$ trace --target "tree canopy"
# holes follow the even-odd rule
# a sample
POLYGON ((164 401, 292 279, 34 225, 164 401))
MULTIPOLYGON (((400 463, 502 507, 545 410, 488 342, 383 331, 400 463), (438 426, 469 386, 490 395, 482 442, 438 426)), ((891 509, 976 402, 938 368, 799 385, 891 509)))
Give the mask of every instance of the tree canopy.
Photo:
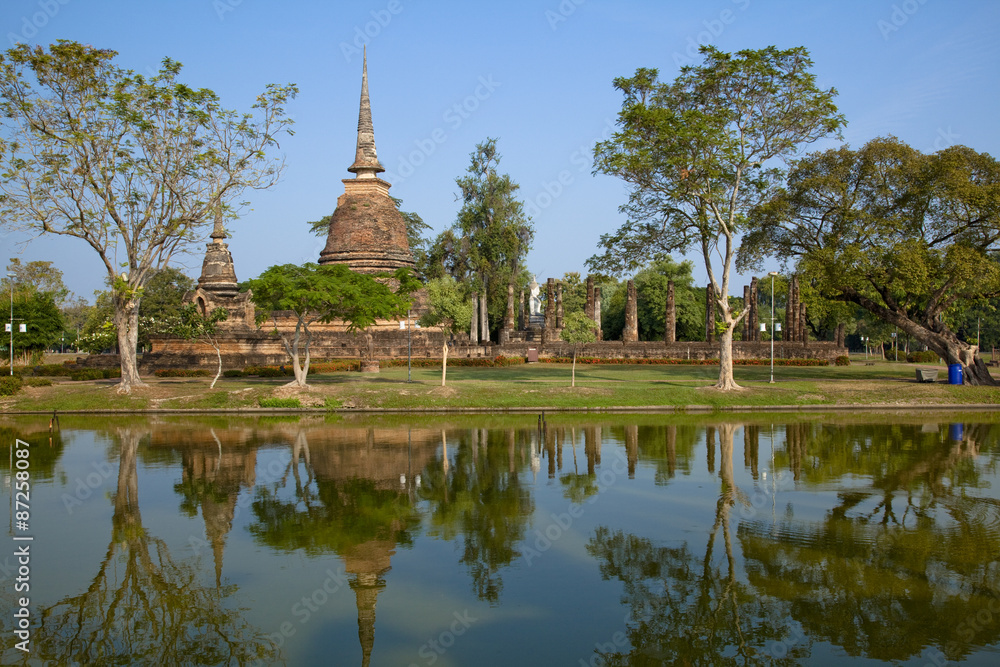
POLYGON ((378 320, 394 319, 405 315, 411 303, 409 294, 420 286, 407 268, 397 269, 395 273, 383 275, 379 281, 372 275, 353 272, 344 264, 321 265, 307 263, 301 266, 291 264, 272 266, 255 279, 248 280, 240 285, 241 291, 251 290, 256 309, 258 326, 271 317, 277 330, 277 311, 292 311, 296 320, 294 331, 287 333, 279 332, 282 343, 292 361, 296 385, 305 386, 310 362, 311 324, 339 319, 346 323, 348 331, 354 332, 368 328, 378 320), (394 290, 389 286, 390 277, 398 287, 394 290), (304 356, 300 364, 300 344, 304 356))
POLYGON ((720 338, 720 389, 738 388, 732 376, 732 332, 747 311, 733 312, 728 299, 731 264, 748 214, 782 178, 783 173, 776 162, 792 156, 800 146, 839 130, 844 121, 832 101, 837 91, 817 88, 806 48, 745 50, 730 55, 710 46, 702 47, 703 65, 683 67, 673 83, 660 83, 657 69, 639 68, 631 78, 615 78, 614 85, 625 97, 618 119, 619 131, 595 146, 595 171, 616 176, 630 185, 629 201, 620 208, 630 219, 615 233, 602 236, 603 255, 592 257, 588 264, 596 270, 620 274, 637 269, 654 255, 696 249, 701 256, 717 298, 724 330, 720 338))
POLYGON ((119 391, 125 393, 141 383, 136 366, 140 294, 155 271, 164 268, 179 253, 202 236, 219 211, 233 212, 232 205, 249 188, 267 188, 278 180, 284 164, 267 155, 291 124, 282 106, 297 93, 295 85, 268 85, 252 106, 251 114, 224 109, 214 91, 187 86, 178 80, 181 65, 167 57, 157 73, 148 77, 115 64, 116 52, 63 40, 46 48, 20 44, 0 54, 0 213, 5 225, 36 234, 55 234, 79 238, 96 252, 111 279, 114 320, 121 355, 122 377, 119 391))
POLYGON ((1000 248, 1000 164, 991 156, 959 145, 928 155, 920 152, 892 137, 874 139, 856 151, 846 146, 809 155, 797 162, 785 186, 754 212, 754 228, 745 240, 740 263, 754 266, 767 253, 792 263, 822 297, 856 304, 917 339, 949 362, 965 366, 967 382, 989 384, 994 383, 975 346, 959 339, 951 326, 966 308, 1000 294, 1000 266, 995 255, 1000 248))
POLYGON ((528 282, 524 262, 534 235, 532 223, 524 211, 523 203, 515 197, 520 186, 507 175, 497 171, 501 156, 497 148, 497 138, 488 138, 471 153, 467 175, 456 179, 459 190, 457 198, 462 204, 453 226, 438 236, 426 253, 426 273, 431 278, 449 274, 476 292, 486 291, 490 322, 501 322, 507 306, 507 287, 512 284, 517 290, 528 282))

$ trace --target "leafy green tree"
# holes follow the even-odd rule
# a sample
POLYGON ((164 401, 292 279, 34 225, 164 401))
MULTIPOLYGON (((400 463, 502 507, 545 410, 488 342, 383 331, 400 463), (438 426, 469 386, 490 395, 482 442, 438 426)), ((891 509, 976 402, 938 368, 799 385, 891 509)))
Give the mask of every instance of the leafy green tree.
POLYGON ((516 195, 519 186, 506 174, 499 174, 497 170, 501 158, 494 138, 488 138, 471 153, 466 176, 456 179, 462 204, 451 232, 439 236, 436 243, 445 245, 449 258, 441 247, 431 248, 428 254, 429 261, 440 262, 449 267, 449 273, 475 291, 485 291, 491 320, 498 329, 506 311, 508 285, 513 285, 516 291, 527 283, 524 262, 534 235, 533 227, 516 195))
POLYGON ((9 289, 9 280, 13 280, 15 292, 22 290, 28 293, 40 292, 51 294, 58 307, 62 307, 71 294, 63 281, 63 273, 49 261, 33 261, 23 264, 16 258, 11 258, 7 268, 7 274, 13 274, 13 278, 4 278, 3 291, 9 289))
POLYGON ((976 346, 960 339, 951 327, 956 317, 970 307, 1000 294, 1000 264, 993 254, 1000 249, 1000 161, 963 146, 955 146, 927 156, 894 138, 876 138, 857 151, 844 147, 813 154, 799 161, 789 176, 788 184, 754 214, 755 227, 744 243, 749 264, 765 253, 793 262, 823 298, 856 304, 939 354, 949 364, 962 364, 967 384, 995 384, 976 346))
POLYGON ((420 320, 421 326, 429 327, 441 326, 443 334, 443 342, 442 375, 441 386, 446 386, 447 359, 449 350, 449 339, 457 333, 465 331, 471 321, 472 311, 471 303, 456 280, 449 275, 429 281, 426 286, 429 310, 420 320))
POLYGON ((271 317, 276 332, 292 362, 295 379, 291 384, 306 387, 310 361, 311 323, 343 319, 351 333, 366 329, 378 320, 393 319, 405 315, 411 304, 409 294, 418 287, 419 283, 406 268, 397 269, 394 274, 384 274, 382 282, 371 275, 358 273, 341 264, 320 265, 308 263, 301 266, 288 264, 270 267, 257 278, 246 281, 240 285, 241 291, 251 290, 256 307, 258 326, 271 317), (278 330, 277 311, 292 311, 296 319, 294 331, 287 333, 278 330), (395 291, 387 284, 390 277, 399 286, 395 291))
POLYGON ((640 68, 632 78, 617 78, 613 84, 626 96, 618 120, 621 130, 595 146, 595 171, 617 176, 630 185, 630 198, 622 209, 630 218, 616 233, 602 236, 601 244, 605 252, 588 260, 592 269, 618 274, 634 270, 656 255, 697 248, 718 299, 718 313, 721 320, 719 390, 739 389, 733 377, 732 341, 734 331, 747 311, 735 312, 729 304, 730 271, 746 217, 783 175, 776 163, 795 154, 799 147, 838 130, 844 122, 833 103, 834 90, 818 90, 806 48, 746 50, 731 55, 709 46, 701 48, 705 63, 696 67, 684 67, 672 83, 660 83, 657 70, 640 68))
POLYGON ((266 156, 291 124, 282 106, 297 93, 295 86, 268 86, 247 114, 224 109, 213 91, 193 88, 177 81, 182 65, 167 58, 154 76, 141 75, 115 64, 116 52, 62 40, 47 49, 20 44, 0 54, 0 217, 5 225, 35 234, 54 234, 79 238, 97 252, 111 280, 113 315, 121 360, 120 394, 142 385, 136 364, 141 296, 154 272, 167 266, 173 257, 200 239, 219 211, 225 209, 249 188, 267 188, 278 180, 284 164, 266 156))
POLYGON ((225 308, 217 307, 210 313, 203 315, 195 304, 188 303, 184 307, 171 324, 164 328, 164 333, 169 333, 190 340, 203 340, 212 346, 217 355, 217 372, 209 387, 213 389, 222 373, 222 360, 217 328, 217 324, 228 319, 228 312, 225 308))
POLYGON ((586 282, 581 276, 579 272, 566 272, 562 278, 563 290, 562 295, 564 318, 575 311, 584 312, 586 305, 586 282))
POLYGON ((564 317, 564 326, 561 335, 563 341, 573 344, 573 350, 571 380, 571 387, 575 387, 575 368, 579 343, 584 344, 596 341, 597 337, 597 328, 595 322, 589 318, 581 311, 575 311, 564 317))
MULTIPOLYGON (((14 295, 13 310, 13 349, 15 357, 21 356, 23 363, 39 363, 44 351, 59 341, 63 326, 61 314, 51 294, 42 292, 24 293, 14 295), (20 332, 21 324, 26 326, 26 332, 20 332)), ((6 349, 10 343, 9 334, 4 334, 0 341, 6 349)))

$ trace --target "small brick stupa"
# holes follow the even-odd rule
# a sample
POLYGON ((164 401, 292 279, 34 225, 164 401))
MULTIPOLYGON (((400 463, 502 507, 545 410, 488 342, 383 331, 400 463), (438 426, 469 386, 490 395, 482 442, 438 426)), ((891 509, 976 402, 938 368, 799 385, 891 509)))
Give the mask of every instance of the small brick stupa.
POLYGON ((401 267, 414 267, 414 259, 409 247, 405 220, 389 195, 390 184, 376 175, 385 171, 377 157, 368 88, 366 52, 365 52, 362 81, 355 162, 347 170, 355 174, 355 178, 343 180, 345 191, 339 198, 330 222, 327 243, 319 258, 319 264, 347 264, 351 270, 366 273, 392 271, 401 267))
POLYGON ((229 318, 218 325, 221 329, 245 326, 254 326, 254 306, 249 292, 239 292, 232 255, 225 241, 228 235, 224 230, 221 211, 217 211, 211 241, 207 246, 202 271, 195 290, 187 295, 185 300, 195 304, 203 316, 207 315, 217 307, 223 307, 229 312, 229 318))

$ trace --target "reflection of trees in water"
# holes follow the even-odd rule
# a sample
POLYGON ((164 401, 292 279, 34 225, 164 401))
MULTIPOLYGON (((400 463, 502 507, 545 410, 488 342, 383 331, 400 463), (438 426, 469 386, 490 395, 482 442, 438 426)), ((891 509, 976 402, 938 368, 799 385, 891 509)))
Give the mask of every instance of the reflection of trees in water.
POLYGON ((454 459, 447 468, 441 459, 425 467, 420 497, 430 503, 430 525, 427 533, 450 541, 461 535, 463 542, 461 562, 468 568, 476 595, 483 600, 497 604, 503 587, 500 571, 521 555, 516 546, 522 539, 535 507, 529 489, 521 484, 518 470, 526 464, 519 462, 518 449, 530 448, 533 431, 490 431, 475 429, 453 436, 454 459))
POLYGON ((961 660, 974 645, 992 644, 1000 640, 1000 622, 979 625, 976 633, 965 621, 981 611, 1000 608, 1000 573, 995 559, 1000 550, 1000 501, 966 494, 981 484, 975 457, 983 442, 995 442, 993 425, 968 427, 962 440, 946 440, 944 430, 895 425, 818 428, 795 441, 808 440, 808 455, 814 464, 801 468, 801 477, 808 482, 826 483, 848 476, 867 474, 872 484, 838 493, 838 502, 820 522, 807 522, 790 519, 772 523, 757 521, 742 524, 738 530, 750 583, 762 593, 790 604, 791 613, 811 636, 841 646, 848 654, 884 660, 904 660, 918 655, 928 646, 940 646, 950 660, 961 660))
POLYGON ((63 664, 111 665, 130 664, 241 664, 274 658, 267 640, 242 619, 240 610, 226 608, 225 599, 237 590, 235 586, 204 587, 199 582, 199 564, 174 561, 163 540, 150 536, 143 527, 138 503, 137 448, 145 434, 142 429, 123 427, 112 434, 120 444, 120 461, 114 505, 111 542, 98 571, 87 590, 41 610, 41 625, 35 636, 37 658, 63 664))
POLYGON ((780 639, 787 631, 787 604, 763 599, 739 577, 731 532, 730 510, 737 500, 737 491, 734 485, 732 460, 735 425, 725 424, 712 428, 720 444, 720 493, 715 512, 715 518, 703 558, 693 553, 686 544, 679 547, 658 546, 652 540, 603 527, 598 528, 586 548, 598 560, 602 578, 618 578, 624 586, 623 604, 630 608, 626 632, 631 646, 630 650, 602 656, 608 664, 637 666, 669 664, 706 665, 791 664, 808 655, 808 646, 793 646, 788 652, 772 656, 764 652, 769 641, 780 639), (717 539, 722 538, 722 562, 717 562, 717 539))

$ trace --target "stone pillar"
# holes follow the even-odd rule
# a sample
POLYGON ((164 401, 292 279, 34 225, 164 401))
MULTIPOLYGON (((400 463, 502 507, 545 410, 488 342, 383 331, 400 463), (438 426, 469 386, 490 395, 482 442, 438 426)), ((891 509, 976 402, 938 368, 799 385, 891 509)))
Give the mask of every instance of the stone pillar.
POLYGON ((470 341, 473 345, 478 344, 479 340, 478 328, 479 320, 479 316, 478 295, 474 293, 471 298, 472 302, 472 311, 470 331, 470 341))
POLYGON ((594 320, 596 327, 596 341, 603 341, 601 308, 602 298, 602 288, 596 285, 594 292, 594 320))
POLYGON ((672 280, 667 283, 667 294, 665 318, 665 330, 664 339, 665 343, 670 344, 676 342, 676 321, 675 298, 675 285, 672 280))
POLYGON ((797 280, 794 274, 789 282, 788 293, 786 304, 784 330, 782 334, 782 340, 787 342, 794 340, 795 320, 795 315, 797 312, 797 304, 795 301, 795 288, 797 280))
POLYGON ((514 330, 515 324, 514 295, 514 289, 512 284, 508 284, 508 290, 507 307, 503 327, 503 331, 500 343, 508 343, 510 339, 510 333, 514 330))
POLYGON ((488 316, 488 301, 486 292, 484 290, 480 295, 479 301, 480 315, 480 342, 490 342, 490 332, 488 316))
POLYGON ((586 295, 585 314, 587 318, 594 320, 595 316, 595 311, 594 307, 595 301, 595 289, 594 278, 588 275, 586 283, 586 295))
POLYGON ((627 282, 627 290, 625 312, 625 323, 623 333, 623 342, 638 342, 637 317, 637 293, 633 279, 627 282))
POLYGON ((562 281, 557 281, 556 286, 556 304, 555 327, 560 330, 563 328, 564 311, 563 310, 563 286, 562 281))
POLYGON ((713 283, 709 283, 706 288, 706 342, 711 343, 715 343, 715 293, 713 283))
MULTIPOLYGON (((742 324, 742 341, 749 341, 751 336, 749 311, 747 313, 744 317, 742 324)), ((750 304, 750 287, 745 285, 744 288, 744 309, 749 310, 750 304)))
POLYGON ((546 282, 546 302, 545 309, 544 338, 545 342, 550 342, 557 339, 555 332, 555 280, 549 277, 546 282))
POLYGON ((518 329, 522 331, 526 330, 525 303, 525 294, 524 290, 520 290, 520 295, 518 317, 518 329))
POLYGON ((754 276, 751 281, 750 290, 750 311, 747 317, 751 319, 750 324, 751 340, 757 342, 761 342, 758 302, 758 279, 754 276))
POLYGON ((804 345, 808 343, 808 332, 806 320, 807 311, 805 303, 799 302, 799 307, 797 340, 801 341, 804 345))

